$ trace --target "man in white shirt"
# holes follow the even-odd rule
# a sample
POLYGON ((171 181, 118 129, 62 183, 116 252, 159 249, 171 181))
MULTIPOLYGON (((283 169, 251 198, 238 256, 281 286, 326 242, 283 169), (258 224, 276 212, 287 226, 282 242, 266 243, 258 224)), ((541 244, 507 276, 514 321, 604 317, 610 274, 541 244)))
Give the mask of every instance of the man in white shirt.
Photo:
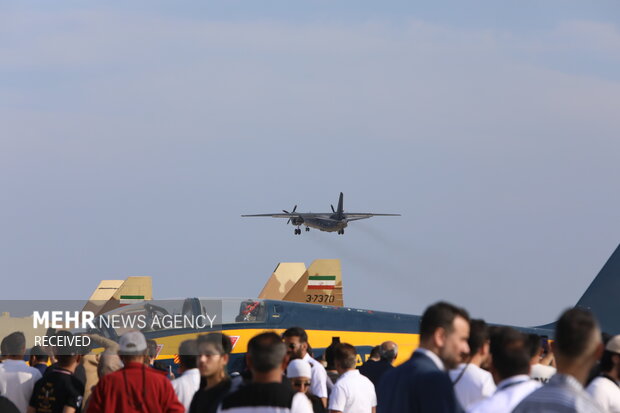
POLYGON ((375 413, 377 402, 375 390, 373 383, 356 369, 356 358, 357 354, 355 349, 351 344, 343 343, 336 346, 334 357, 336 368, 340 376, 332 391, 329 402, 329 413, 375 413))
POLYGON ((198 390, 200 386, 200 373, 197 367, 198 349, 196 340, 186 340, 181 343, 179 347, 179 356, 181 376, 171 382, 173 388, 180 402, 185 406, 185 410, 188 411, 194 395, 198 390))
POLYGON ((608 341, 603 355, 600 362, 601 374, 592 381, 588 386, 586 390, 598 404, 602 407, 604 412, 609 413, 620 413, 620 335, 616 335, 608 341))
POLYGON ((0 366, 0 395, 4 396, 14 403, 21 413, 26 413, 29 402, 35 383, 42 377, 40 372, 35 368, 28 366, 24 360, 26 341, 23 332, 13 332, 2 340, 1 347, 2 354, 7 357, 0 366))
POLYGON ((530 377, 535 380, 539 381, 544 384, 548 382, 551 377, 556 373, 556 369, 552 366, 541 364, 541 357, 544 351, 542 344, 542 337, 536 334, 528 334, 528 341, 530 348, 530 377))
POLYGON ((466 410, 479 401, 490 396, 494 393, 496 387, 492 375, 488 371, 483 369, 486 365, 489 359, 489 337, 488 328, 484 320, 475 319, 470 321, 470 333, 468 342, 470 353, 465 357, 466 363, 460 363, 458 367, 449 371, 450 377, 453 383, 455 392, 458 400, 462 407, 466 410))
POLYGON ((301 359, 311 364, 312 368, 312 372, 310 393, 322 399, 324 407, 327 407, 327 399, 328 395, 327 390, 327 373, 323 365, 308 354, 308 350, 309 346, 307 333, 302 327, 291 327, 285 331, 282 335, 283 340, 287 348, 288 355, 291 360, 296 359, 301 359))
POLYGON ((510 413, 516 405, 532 392, 542 386, 539 382, 532 380, 529 376, 529 348, 525 335, 510 327, 501 327, 496 330, 491 337, 490 345, 491 359, 491 372, 497 385, 495 393, 490 397, 480 401, 469 408, 467 413, 510 413))

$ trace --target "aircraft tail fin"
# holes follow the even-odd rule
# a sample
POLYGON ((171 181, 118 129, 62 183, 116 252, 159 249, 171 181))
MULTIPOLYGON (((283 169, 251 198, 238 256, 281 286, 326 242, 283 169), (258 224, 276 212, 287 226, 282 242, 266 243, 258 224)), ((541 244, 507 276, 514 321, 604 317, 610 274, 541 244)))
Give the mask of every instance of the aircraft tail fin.
POLYGON ((620 245, 619 245, 579 300, 575 306, 591 310, 597 318, 603 331, 612 334, 616 334, 620 333, 620 299, 617 298, 620 291, 620 245))
POLYGON ((98 315, 112 310, 121 306, 144 300, 152 300, 152 278, 149 276, 132 276, 124 280, 102 280, 92 294, 82 311, 91 311, 98 315))
POLYGON ((264 299, 283 300, 286 295, 294 286, 304 274, 306 270, 306 267, 304 263, 279 263, 257 298, 264 299))
POLYGON ((343 193, 341 192, 339 196, 339 199, 336 214, 337 212, 338 216, 342 217, 344 213, 343 202, 343 193))
POLYGON ((284 296, 283 300, 305 303, 311 303, 334 306, 344 306, 341 266, 340 260, 336 259, 320 259, 313 262, 286 295, 284 296))

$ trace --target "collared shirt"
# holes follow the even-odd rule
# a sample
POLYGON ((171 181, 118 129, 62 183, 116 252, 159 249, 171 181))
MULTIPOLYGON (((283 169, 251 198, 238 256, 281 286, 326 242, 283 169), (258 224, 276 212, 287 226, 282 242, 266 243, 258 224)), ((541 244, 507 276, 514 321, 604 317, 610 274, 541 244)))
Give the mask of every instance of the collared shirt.
POLYGON ((527 397, 515 408, 514 413, 523 413, 547 411, 552 411, 556 413, 602 413, 602 410, 583 388, 580 382, 571 376, 558 373, 551 378, 547 384, 535 391, 527 397))
POLYGON ((146 366, 142 363, 130 362, 122 369, 104 376, 95 387, 89 400, 88 413, 113 413, 122 412, 127 413, 148 411, 150 413, 183 413, 185 409, 178 399, 169 381, 164 373, 146 366))
POLYGON ((492 395, 495 391, 496 387, 492 375, 487 371, 474 364, 470 364, 461 363, 457 368, 449 371, 450 378, 454 384, 454 388, 457 398, 463 409, 467 410, 476 403, 492 395))
POLYGON ((360 374, 359 370, 349 370, 340 376, 338 380, 335 384, 329 400, 329 410, 332 410, 349 413, 370 413, 377 404, 375 389, 373 383, 366 377, 360 374))
POLYGON ((548 382, 551 377, 556 373, 556 369, 551 366, 539 364, 531 365, 530 372, 530 377, 535 380, 539 381, 544 384, 548 382))
POLYGON ((312 406, 310 401, 304 393, 293 390, 290 385, 283 383, 250 383, 240 387, 237 391, 226 396, 218 409, 218 413, 312 413, 312 406))
POLYGON ((608 377, 598 376, 588 386, 586 390, 606 413, 620 413, 620 388, 617 382, 608 377))
POLYGON ((311 364, 311 383, 310 392, 316 396, 322 398, 328 398, 327 387, 327 381, 328 379, 326 371, 322 364, 316 360, 306 353, 303 359, 311 364))
POLYGON ((178 378, 171 382, 173 388, 179 400, 184 406, 186 411, 188 411, 195 393, 199 390, 200 382, 200 373, 197 368, 193 368, 186 371, 178 378))
POLYGON ((419 352, 425 355, 431 359, 438 368, 439 370, 444 371, 446 370, 444 365, 439 356, 430 350, 429 350, 425 348, 418 347, 415 351, 415 352, 419 352))
POLYGON ((516 375, 500 382, 497 386, 495 393, 490 397, 475 404, 468 409, 468 413, 508 413, 527 396, 543 385, 540 382, 533 380, 527 375, 516 375))
POLYGON ((35 383, 42 377, 41 373, 35 368, 28 366, 25 361, 6 359, 0 366, 0 394, 12 401, 21 412, 26 412, 35 383))

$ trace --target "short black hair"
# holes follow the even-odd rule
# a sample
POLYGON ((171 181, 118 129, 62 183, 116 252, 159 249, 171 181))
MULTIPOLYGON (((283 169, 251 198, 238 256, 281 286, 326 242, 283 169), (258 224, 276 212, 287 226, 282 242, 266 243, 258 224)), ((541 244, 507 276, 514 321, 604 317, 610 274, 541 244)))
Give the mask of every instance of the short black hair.
POLYGON ((232 350, 232 345, 230 337, 228 335, 221 333, 216 332, 198 336, 197 340, 199 353, 203 344, 210 344, 214 346, 220 355, 230 354, 232 350))
POLYGON ((40 345, 34 345, 30 350, 29 355, 34 357, 36 360, 44 363, 48 361, 49 360, 49 356, 45 351, 40 345))
POLYGON ((555 342, 554 347, 560 355, 568 357, 578 357, 584 354, 587 350, 593 339, 599 337, 598 324, 594 316, 590 311, 583 308, 576 307, 567 310, 561 315, 556 324, 555 333, 555 342))
POLYGON ((381 351, 380 353, 381 346, 379 345, 372 347, 369 357, 371 358, 374 357, 381 357, 381 351))
POLYGON ((335 370, 335 366, 334 357, 335 347, 340 343, 332 343, 325 349, 324 353, 324 357, 325 361, 327 364, 326 369, 329 370, 335 370))
POLYGON ((470 322, 470 331, 469 335, 468 344, 470 350, 469 354, 473 356, 475 354, 480 350, 489 339, 489 331, 487 325, 485 321, 481 319, 471 319, 470 322))
POLYGON ((600 367, 600 371, 604 372, 608 372, 612 370, 614 366, 612 358, 614 357, 612 356, 618 356, 618 353, 610 352, 612 351, 605 350, 601 358, 599 366, 600 367))
POLYGON ((21 356, 24 354, 26 346, 26 341, 25 336, 23 332, 18 331, 10 334, 3 339, 0 345, 0 349, 3 356, 21 356))
POLYGON ((531 333, 527 335, 527 342, 529 350, 530 359, 536 356, 542 346, 541 342, 541 338, 542 337, 537 334, 531 333))
POLYGON ((334 357, 335 363, 346 369, 351 369, 355 368, 357 360, 357 353, 355 347, 350 344, 346 343, 341 343, 336 346, 334 352, 334 357))
POLYGON ((180 364, 184 366, 187 369, 192 369, 197 367, 198 347, 196 340, 185 340, 180 344, 179 349, 179 358, 180 364))
POLYGON ((286 346, 282 341, 280 336, 274 332, 265 332, 255 336, 248 342, 248 355, 251 361, 253 369, 259 372, 269 372, 281 366, 286 355, 286 346))
POLYGON ((465 309, 458 307, 446 302, 437 302, 427 308, 422 316, 420 324, 420 336, 422 340, 429 337, 439 328, 444 328, 448 334, 453 331, 453 324, 455 317, 460 316, 469 322, 469 315, 465 309))
POLYGON ((146 340, 147 344, 147 351, 146 353, 147 357, 153 358, 157 357, 158 350, 158 346, 156 341, 153 339, 148 339, 146 340))
MULTIPOLYGON (((79 350, 77 346, 72 343, 74 342, 70 339, 75 335, 71 332, 66 330, 60 330, 55 333, 55 337, 57 338, 57 343, 63 343, 53 346, 54 356, 61 362, 61 357, 66 356, 70 357, 79 354, 79 350), (61 339, 59 338, 64 337, 61 339)), ((64 365, 70 364, 68 361, 64 365)))
POLYGON ((298 327, 290 327, 292 328, 288 328, 282 335, 282 338, 299 337, 301 343, 308 343, 308 337, 306 332, 304 328, 298 327))
POLYGON ((510 327, 501 327, 494 330, 490 343, 490 350, 492 357, 492 362, 495 369, 501 377, 503 379, 522 374, 529 374, 530 366, 529 348, 526 336, 522 333, 510 327))

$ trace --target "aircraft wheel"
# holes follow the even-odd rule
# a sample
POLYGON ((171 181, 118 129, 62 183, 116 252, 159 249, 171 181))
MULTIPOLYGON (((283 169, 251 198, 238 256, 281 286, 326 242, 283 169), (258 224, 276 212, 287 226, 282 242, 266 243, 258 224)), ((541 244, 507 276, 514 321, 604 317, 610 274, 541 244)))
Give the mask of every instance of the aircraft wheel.
POLYGON ((309 232, 310 230, 309 226, 308 228, 307 226, 305 229, 306 232, 309 232))

